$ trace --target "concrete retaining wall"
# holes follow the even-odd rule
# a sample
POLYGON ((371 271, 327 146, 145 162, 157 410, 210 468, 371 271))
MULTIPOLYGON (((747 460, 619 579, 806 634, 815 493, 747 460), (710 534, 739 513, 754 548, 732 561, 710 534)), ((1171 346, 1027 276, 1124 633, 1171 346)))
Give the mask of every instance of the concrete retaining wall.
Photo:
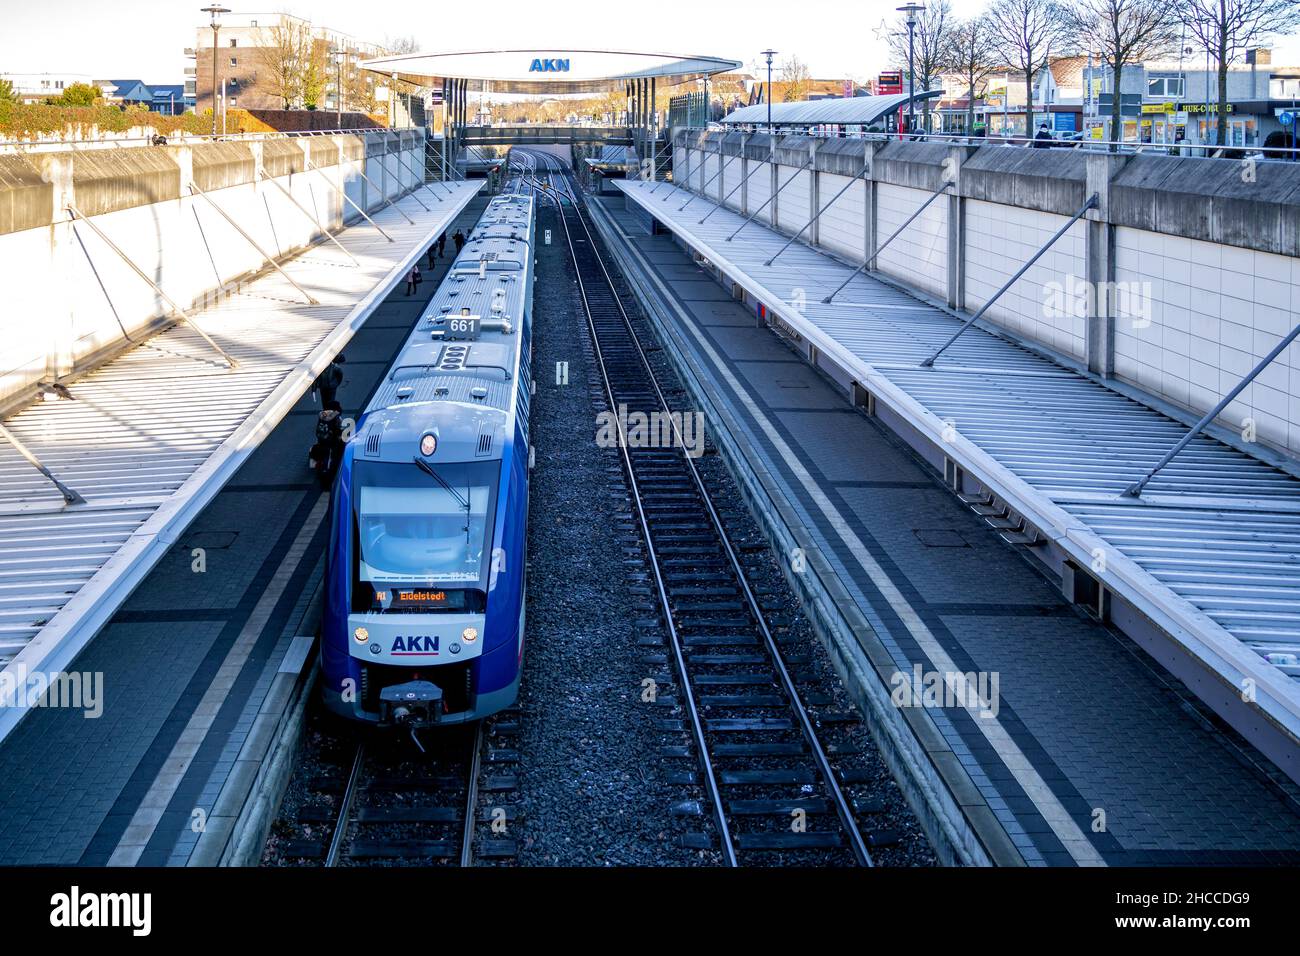
POLYGON ((281 259, 321 239, 317 224, 260 173, 264 170, 330 230, 361 217, 336 192, 341 183, 356 203, 369 211, 411 189, 422 166, 422 136, 388 133, 327 137, 133 149, 42 153, 30 158, 0 157, 0 255, 9 281, 9 306, 0 315, 0 407, 22 399, 39 380, 77 371, 169 318, 170 306, 85 222, 72 222, 66 209, 72 205, 184 309, 199 308, 230 283, 266 268, 267 260, 218 212, 218 206, 271 255, 281 259), (375 147, 365 169, 374 186, 360 178, 361 158, 375 147), (191 194, 190 182, 207 196, 191 194))
MULTIPOLYGON (((727 205, 748 215, 810 159, 812 172, 802 172, 776 197, 777 225, 787 236, 797 233, 818 208, 825 211, 799 240, 859 265, 946 181, 953 184, 879 254, 876 269, 966 314, 977 309, 1095 194, 1099 201, 991 308, 984 320, 1100 375, 1133 385, 1198 415, 1212 407, 1295 325, 1300 299, 1300 165, 1154 156, 1120 157, 1097 153, 843 139, 815 140, 734 132, 706 137, 679 132, 676 147, 689 169, 699 169, 705 152, 711 176, 718 156, 742 156, 705 190, 713 201, 735 190, 727 205), (862 178, 834 199, 853 176, 862 178), (751 173, 744 188, 736 189, 744 173, 751 173)), ((1299 344, 1282 355, 1227 410, 1220 423, 1238 432, 1253 427, 1261 442, 1294 456, 1300 453, 1300 348, 1299 344)), ((770 224, 771 203, 755 219, 770 224)), ((693 175, 689 187, 698 192, 701 180, 693 175)))

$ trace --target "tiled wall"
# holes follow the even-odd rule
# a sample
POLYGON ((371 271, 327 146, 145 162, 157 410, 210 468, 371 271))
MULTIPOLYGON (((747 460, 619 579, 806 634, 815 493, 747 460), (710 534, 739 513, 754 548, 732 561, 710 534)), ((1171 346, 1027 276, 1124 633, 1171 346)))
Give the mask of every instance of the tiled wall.
MULTIPOLYGON (((1185 407, 1203 412, 1212 407, 1294 327, 1300 303, 1300 262, 1289 257, 1128 228, 1116 229, 1116 284, 1121 303, 1127 295, 1131 309, 1116 319, 1115 362, 1117 377, 1185 407)), ((1220 422, 1231 429, 1244 430, 1243 419, 1252 419, 1260 440, 1300 453, 1300 346, 1294 343, 1230 404, 1220 422)))
MULTIPOLYGON (((945 295, 947 284, 947 202, 942 198, 936 200, 880 253, 875 264, 878 270, 940 296, 945 295)), ((921 190, 884 183, 877 183, 877 245, 886 241, 932 194, 921 190)))
POLYGON ((777 198, 777 216, 780 229, 791 235, 799 232, 810 221, 811 183, 812 174, 808 171, 795 171, 783 166, 779 168, 779 177, 778 186, 782 188, 777 198))
MULTIPOLYGON (((1079 221, 996 302, 984 319, 1081 361, 1085 358, 1086 328, 1085 313, 1074 306, 1078 296, 1070 297, 1076 281, 1081 283, 1086 275, 1085 224, 1079 221)), ((966 307, 973 312, 982 306, 1067 220, 1064 216, 970 199, 966 200, 966 307)))
POLYGON ((865 199, 868 186, 864 179, 859 179, 836 199, 832 200, 850 181, 847 176, 823 172, 820 176, 820 200, 824 210, 818 222, 818 239, 820 245, 851 261, 860 262, 864 255, 865 233, 865 199))

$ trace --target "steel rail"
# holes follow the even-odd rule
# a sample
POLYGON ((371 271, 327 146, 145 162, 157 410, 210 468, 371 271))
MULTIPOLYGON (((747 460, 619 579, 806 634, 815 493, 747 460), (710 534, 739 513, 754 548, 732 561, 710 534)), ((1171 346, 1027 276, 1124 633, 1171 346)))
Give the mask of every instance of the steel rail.
POLYGON ((336 867, 340 857, 351 814, 351 810, 358 789, 365 760, 365 743, 363 739, 358 743, 353 762, 341 801, 336 824, 327 853, 324 866, 329 867, 336 867))
MULTIPOLYGON (((654 544, 624 430, 624 424, 619 421, 620 449, 628 478, 631 494, 646 547, 678 672, 681 676, 681 689, 686 710, 699 753, 701 769, 719 833, 723 856, 728 866, 738 866, 736 852, 723 806, 720 787, 708 748, 696 699, 688 678, 682 641, 678 633, 660 563, 654 544)), ((561 219, 583 302, 596 360, 611 408, 616 407, 615 397, 593 316, 589 297, 567 217, 561 208, 561 219)), ((578 216, 577 207, 573 205, 574 214, 578 216)))
MULTIPOLYGON (((723 546, 733 573, 740 585, 750 612, 757 625, 786 695, 830 795, 856 861, 863 866, 873 866, 868 848, 854 817, 851 804, 840 786, 778 646, 769 628, 761 607, 699 471, 689 456, 683 456, 699 497, 723 546)), ((605 264, 597 249, 593 235, 579 211, 578 218, 587 236, 588 245, 601 268, 634 346, 646 370, 657 401, 664 411, 671 410, 605 264)), ((656 575, 670 628, 676 642, 676 634, 665 590, 653 557, 653 549, 641 507, 634 475, 631 482, 656 575)), ((613 396, 604 367, 604 362, 592 323, 593 343, 611 401, 613 396)), ((675 647, 683 683, 683 693, 690 695, 689 680, 679 649, 675 647)), ((678 445, 685 446, 677 421, 669 415, 678 445)), ((631 461, 624 441, 622 451, 631 476, 631 461)), ((701 741, 701 756, 708 752, 701 741)))
POLYGON ((476 823, 476 816, 478 792, 478 778, 480 770, 484 723, 481 719, 476 725, 471 742, 472 749, 469 761, 466 808, 465 818, 463 822, 462 844, 459 862, 460 867, 469 867, 473 865, 473 840, 476 823))

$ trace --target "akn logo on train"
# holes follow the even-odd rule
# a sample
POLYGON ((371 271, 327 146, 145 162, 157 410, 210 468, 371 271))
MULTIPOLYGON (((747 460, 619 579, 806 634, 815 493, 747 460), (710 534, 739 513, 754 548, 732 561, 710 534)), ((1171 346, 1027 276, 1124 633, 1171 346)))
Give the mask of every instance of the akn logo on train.
POLYGON ((547 58, 536 58, 532 60, 529 70, 531 72, 568 72, 570 68, 570 63, 569 59, 547 58))
POLYGON ((403 636, 399 635, 394 640, 392 654, 438 654, 439 640, 437 636, 419 635, 403 636))

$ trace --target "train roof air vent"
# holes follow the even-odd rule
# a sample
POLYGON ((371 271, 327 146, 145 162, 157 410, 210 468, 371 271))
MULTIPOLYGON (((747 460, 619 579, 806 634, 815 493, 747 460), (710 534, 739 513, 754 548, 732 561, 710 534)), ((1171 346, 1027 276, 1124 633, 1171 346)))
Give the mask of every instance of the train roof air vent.
POLYGON ((365 445, 365 452, 368 457, 380 457, 382 434, 378 431, 372 431, 367 437, 365 445))
POLYGON ((491 431, 485 430, 479 434, 476 452, 476 457, 484 457, 491 454, 493 443, 493 435, 491 431))
POLYGON ((469 347, 465 345, 449 345, 444 346, 439 359, 438 366, 439 370, 459 370, 463 368, 468 357, 469 347))

